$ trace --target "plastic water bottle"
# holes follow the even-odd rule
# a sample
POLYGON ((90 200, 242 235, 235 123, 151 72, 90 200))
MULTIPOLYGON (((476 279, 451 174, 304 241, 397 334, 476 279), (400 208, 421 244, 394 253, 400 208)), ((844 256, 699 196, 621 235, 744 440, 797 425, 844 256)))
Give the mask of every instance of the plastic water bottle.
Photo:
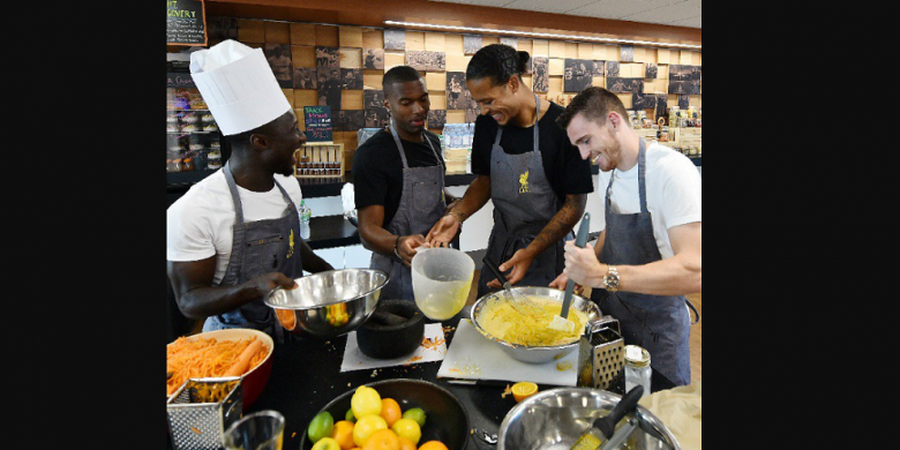
POLYGON ((301 203, 298 212, 300 220, 300 232, 301 236, 304 240, 309 239, 310 233, 310 229, 309 224, 311 216, 311 209, 305 205, 305 200, 301 200, 301 203))

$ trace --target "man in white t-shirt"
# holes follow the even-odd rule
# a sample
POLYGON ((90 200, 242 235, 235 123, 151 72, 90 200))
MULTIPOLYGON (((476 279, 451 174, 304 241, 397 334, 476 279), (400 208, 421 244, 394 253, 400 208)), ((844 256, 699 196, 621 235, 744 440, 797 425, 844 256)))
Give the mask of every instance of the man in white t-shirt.
POLYGON ((209 49, 191 53, 191 73, 194 81, 232 150, 230 158, 222 168, 195 185, 167 209, 167 271, 180 311, 189 318, 205 318, 203 331, 230 328, 254 328, 271 334, 276 330, 273 310, 262 302, 263 296, 275 287, 294 288, 294 279, 303 276, 303 271, 318 272, 333 269, 330 265, 315 254, 301 237, 297 207, 302 197, 298 181, 293 177, 294 153, 306 140, 293 110, 287 101, 261 51, 232 40, 227 40, 209 49))
POLYGON ((594 248, 579 249, 570 240, 565 247, 566 269, 550 286, 563 289, 569 279, 583 286, 598 288, 592 296, 603 312, 619 320, 625 344, 639 345, 650 352, 652 369, 676 385, 690 385, 689 342, 690 318, 684 295, 701 292, 701 178, 693 163, 685 156, 656 142, 649 144, 631 128, 624 105, 616 95, 602 88, 592 86, 577 95, 557 121, 566 129, 571 142, 578 147, 582 157, 599 164, 598 186, 606 186, 601 216, 593 219, 600 223, 602 231, 594 248))

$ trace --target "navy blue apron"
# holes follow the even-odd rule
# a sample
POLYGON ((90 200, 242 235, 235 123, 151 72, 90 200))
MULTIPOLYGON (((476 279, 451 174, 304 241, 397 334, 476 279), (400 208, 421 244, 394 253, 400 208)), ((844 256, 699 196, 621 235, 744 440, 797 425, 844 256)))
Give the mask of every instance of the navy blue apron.
MULTIPOLYGON (((493 204, 493 226, 485 253, 498 265, 511 258, 515 252, 528 246, 560 209, 561 204, 546 176, 539 146, 539 121, 540 99, 535 95, 536 105, 532 152, 511 155, 506 153, 500 145, 503 127, 499 127, 491 152, 491 200, 493 204)), ((518 282, 516 286, 547 286, 564 270, 564 244, 567 239, 572 239, 574 234, 570 231, 566 237, 536 256, 523 279, 518 282)), ((483 266, 479 278, 477 294, 479 298, 491 292, 486 283, 496 277, 483 266)))
MULTIPOLYGON (((649 351, 651 358, 651 367, 676 385, 689 385, 691 380, 690 371, 689 343, 690 319, 684 296, 661 296, 619 291, 613 292, 597 289, 593 298, 603 312, 619 320, 625 344, 641 346, 649 351)), ((638 177, 641 212, 634 214, 612 214, 610 197, 615 174, 613 169, 606 192, 605 203, 606 237, 599 259, 601 263, 612 265, 643 265, 662 259, 654 237, 652 219, 646 203, 645 170, 646 145, 644 140, 640 139, 638 163, 638 177)))
MULTIPOLYGON (((234 203, 235 211, 232 251, 225 275, 217 286, 236 285, 270 272, 280 272, 289 278, 295 279, 303 275, 300 248, 302 241, 298 213, 293 202, 285 190, 277 181, 273 180, 287 204, 288 214, 283 217, 245 223, 239 193, 228 163, 222 169, 234 203)), ((282 341, 280 325, 276 328, 273 310, 261 298, 244 305, 237 309, 220 315, 208 317, 203 326, 203 332, 229 328, 253 328, 272 335, 275 330, 279 332, 278 341, 282 341)))

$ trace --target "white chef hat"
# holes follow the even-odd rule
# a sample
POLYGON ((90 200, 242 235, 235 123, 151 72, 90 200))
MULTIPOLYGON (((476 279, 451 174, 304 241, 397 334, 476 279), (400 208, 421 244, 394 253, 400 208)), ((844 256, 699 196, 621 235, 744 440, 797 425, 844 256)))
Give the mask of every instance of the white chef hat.
POLYGON ((261 49, 255 49, 233 40, 226 40, 208 49, 196 51, 191 54, 190 72, 195 84, 223 134, 232 135, 251 130, 270 122, 287 112, 291 107, 276 79, 261 49))

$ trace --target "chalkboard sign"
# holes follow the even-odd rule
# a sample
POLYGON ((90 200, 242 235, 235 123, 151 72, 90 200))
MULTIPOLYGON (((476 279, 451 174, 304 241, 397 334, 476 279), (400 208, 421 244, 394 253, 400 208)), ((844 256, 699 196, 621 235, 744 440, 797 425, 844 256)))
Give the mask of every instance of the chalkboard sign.
POLYGON ((202 0, 166 0, 167 4, 167 43, 177 45, 206 45, 207 41, 206 22, 204 4, 202 0))
POLYGON ((322 105, 324 106, 304 106, 305 133, 307 137, 308 142, 328 142, 333 141, 333 129, 331 113, 331 107, 322 105))
POLYGON ((175 72, 167 72, 167 88, 171 88, 192 89, 196 87, 190 74, 189 73, 175 72))

